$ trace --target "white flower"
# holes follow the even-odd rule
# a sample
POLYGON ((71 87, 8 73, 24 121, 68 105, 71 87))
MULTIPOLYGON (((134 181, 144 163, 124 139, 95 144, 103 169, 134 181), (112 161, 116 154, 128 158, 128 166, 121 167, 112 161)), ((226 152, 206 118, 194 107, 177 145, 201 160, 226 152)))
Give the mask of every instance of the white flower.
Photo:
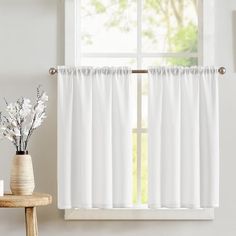
POLYGON ((9 112, 15 112, 16 109, 14 108, 16 107, 15 104, 11 103, 9 105, 8 103, 6 110, 9 112))
POLYGON ((40 101, 44 102, 43 103, 48 101, 48 97, 44 91, 40 99, 40 101))
POLYGON ((42 120, 40 119, 36 119, 35 123, 34 121, 33 129, 35 129, 41 125, 42 124, 42 120))
POLYGON ((7 106, 6 110, 8 113, 11 119, 12 118, 15 116, 16 116, 17 112, 17 109, 18 107, 16 103, 11 103, 7 106))
POLYGON ((27 124, 23 129, 23 135, 27 136, 29 133, 30 128, 30 124, 27 124))
POLYGON ((11 124, 13 127, 17 127, 17 124, 15 120, 11 120, 11 124))
POLYGON ((30 99, 26 98, 23 98, 23 107, 25 105, 26 106, 30 106, 31 108, 31 103, 30 99))
POLYGON ((36 118, 33 125, 33 129, 35 129, 41 125, 43 121, 46 117, 45 112, 41 113, 36 113, 36 118))
POLYGON ((19 136, 20 138, 21 135, 20 130, 17 128, 16 128, 12 131, 12 135, 15 136, 19 136))
POLYGON ((45 109, 46 106, 44 104, 40 103, 39 102, 35 109, 35 112, 38 113, 42 113, 45 109))
POLYGON ((3 134, 3 136, 12 142, 14 140, 13 137, 13 136, 7 128, 2 134, 3 134))
POLYGON ((23 119, 29 115, 31 111, 32 105, 31 106, 31 101, 29 99, 25 98, 24 97, 22 103, 22 107, 19 112, 19 113, 22 119, 23 119))

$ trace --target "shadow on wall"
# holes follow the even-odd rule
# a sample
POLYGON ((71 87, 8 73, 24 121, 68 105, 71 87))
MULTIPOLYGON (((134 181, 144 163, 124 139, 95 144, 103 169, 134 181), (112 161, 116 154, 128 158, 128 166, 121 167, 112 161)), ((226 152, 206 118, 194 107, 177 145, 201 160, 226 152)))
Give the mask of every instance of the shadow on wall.
POLYGON ((233 40, 233 46, 232 44, 233 52, 233 71, 236 72, 236 11, 233 11, 232 14, 232 26, 233 38, 232 42, 233 40))

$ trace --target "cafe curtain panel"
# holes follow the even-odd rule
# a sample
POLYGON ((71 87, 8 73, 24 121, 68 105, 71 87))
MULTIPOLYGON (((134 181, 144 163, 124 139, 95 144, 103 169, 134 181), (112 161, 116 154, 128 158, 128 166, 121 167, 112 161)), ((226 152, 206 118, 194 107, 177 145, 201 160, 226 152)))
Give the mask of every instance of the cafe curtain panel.
POLYGON ((160 208, 164 207, 171 208, 205 208, 218 207, 219 203, 219 140, 218 95, 218 74, 216 68, 168 68, 170 67, 149 68, 149 88, 148 129, 149 150, 148 165, 149 184, 148 201, 149 208, 160 208))
POLYGON ((132 132, 131 121, 131 81, 130 76, 131 70, 127 68, 92 68, 80 67, 76 68, 60 67, 58 69, 58 205, 60 209, 77 208, 109 208, 118 207, 120 208, 132 206, 132 151, 131 136, 132 132))

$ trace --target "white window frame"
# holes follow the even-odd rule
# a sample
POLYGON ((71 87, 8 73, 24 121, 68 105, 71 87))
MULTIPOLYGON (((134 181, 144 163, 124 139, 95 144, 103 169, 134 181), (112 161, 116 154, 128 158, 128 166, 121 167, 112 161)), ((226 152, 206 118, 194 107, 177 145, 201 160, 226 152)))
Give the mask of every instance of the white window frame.
MULTIPOLYGON (((141 53, 141 31, 141 17, 137 17, 137 53, 86 53, 82 54, 83 57, 97 57, 130 58, 137 58, 137 69, 146 69, 141 67, 142 58, 159 57, 197 57, 200 65, 214 65, 214 52, 215 48, 214 33, 214 10, 214 0, 199 0, 199 13, 198 20, 199 34, 198 53, 141 53)), ((134 208, 130 209, 65 209, 65 220, 214 220, 214 208, 194 209, 156 209, 156 210, 145 208, 134 208)), ((64 9, 65 22, 64 26, 65 30, 65 44, 64 61, 65 65, 79 65, 79 55, 81 55, 80 48, 77 45, 79 38, 79 19, 77 19, 79 0, 64 0, 64 9)), ((138 75, 137 90, 137 127, 132 131, 137 134, 137 187, 138 205, 141 205, 141 135, 147 133, 147 129, 141 128, 142 116, 142 108, 141 110, 142 98, 141 94, 142 88, 142 84, 141 75, 138 75)), ((137 0, 138 2, 137 7, 138 15, 141 15, 141 0, 137 0)))

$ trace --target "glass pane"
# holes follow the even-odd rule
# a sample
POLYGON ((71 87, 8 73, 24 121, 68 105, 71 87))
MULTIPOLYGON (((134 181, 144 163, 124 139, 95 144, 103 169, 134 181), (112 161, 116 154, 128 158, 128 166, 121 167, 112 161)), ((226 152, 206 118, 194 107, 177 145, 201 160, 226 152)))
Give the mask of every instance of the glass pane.
POLYGON ((81 65, 84 66, 128 66, 134 68, 136 67, 136 59, 134 58, 101 58, 83 57, 81 61, 81 65))
POLYGON ((142 30, 143 52, 197 52, 198 30, 198 22, 196 1, 188 0, 183 0, 167 1, 143 0, 142 23, 142 30))
POLYGON ((134 132, 132 136, 133 148, 133 204, 137 204, 137 134, 135 133, 134 132))
POLYGON ((142 144, 141 151, 142 149, 142 154, 141 158, 142 158, 141 164, 142 162, 141 176, 142 180, 141 178, 142 183, 141 185, 142 187, 141 191, 142 197, 141 195, 142 203, 143 204, 147 204, 148 188, 148 149, 147 147, 148 143, 147 138, 147 134, 142 134, 142 144))
POLYGON ((175 66, 173 65, 180 66, 191 66, 198 65, 198 59, 194 57, 185 58, 179 57, 175 58, 174 57, 170 58, 144 58, 143 61, 143 68, 147 68, 151 66, 175 66))
POLYGON ((136 0, 81 0, 81 31, 82 37, 81 48, 82 52, 136 52, 136 42, 137 18, 136 14, 137 10, 137 5, 136 0))

